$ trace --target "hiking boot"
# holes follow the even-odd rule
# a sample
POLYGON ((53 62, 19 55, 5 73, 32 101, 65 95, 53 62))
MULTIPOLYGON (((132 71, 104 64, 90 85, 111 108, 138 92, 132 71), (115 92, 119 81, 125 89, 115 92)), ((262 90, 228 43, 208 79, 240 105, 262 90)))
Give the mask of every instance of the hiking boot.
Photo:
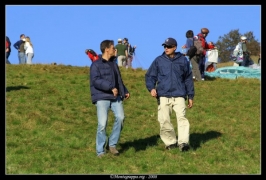
POLYGON ((119 154, 118 150, 114 147, 109 147, 109 149, 110 153, 116 156, 120 155, 119 154))
POLYGON ((187 143, 183 143, 179 145, 178 144, 179 147, 179 149, 182 153, 184 151, 188 151, 189 149, 189 145, 187 143))
POLYGON ((169 150, 177 148, 177 143, 173 144, 172 144, 168 146, 166 146, 166 149, 169 150))
POLYGON ((105 155, 105 153, 103 153, 97 156, 99 158, 103 158, 105 155))

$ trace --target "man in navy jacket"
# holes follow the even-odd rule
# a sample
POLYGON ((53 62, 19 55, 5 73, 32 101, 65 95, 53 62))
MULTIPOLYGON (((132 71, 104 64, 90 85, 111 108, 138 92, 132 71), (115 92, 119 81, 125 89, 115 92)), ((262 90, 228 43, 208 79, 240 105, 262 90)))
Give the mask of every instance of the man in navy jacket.
POLYGON ((115 54, 114 41, 110 40, 105 40, 101 42, 100 47, 102 54, 97 61, 95 61, 91 64, 90 71, 90 86, 92 103, 96 105, 97 109, 97 113, 98 123, 96 139, 96 150, 97 156, 101 158, 105 155, 104 147, 107 143, 107 146, 106 146, 113 155, 120 155, 116 148, 120 135, 123 126, 124 114, 123 103, 121 102, 125 99, 129 99, 130 95, 122 80, 120 72, 118 66, 115 61, 116 59, 115 54), (115 115, 115 119, 112 131, 106 143, 106 127, 108 119, 108 110, 111 109, 115 115))
POLYGON ((23 34, 20 35, 20 40, 19 40, 13 45, 15 49, 19 50, 18 51, 19 64, 26 64, 26 58, 24 46, 25 40, 25 35, 23 34))
POLYGON ((165 144, 167 149, 169 150, 173 148, 179 147, 180 151, 185 151, 189 149, 189 129, 190 125, 188 120, 185 116, 186 106, 185 102, 188 97, 188 108, 191 108, 193 105, 194 91, 194 83, 192 77, 192 72, 190 67, 190 63, 187 61, 186 57, 179 52, 174 52, 177 48, 177 43, 175 39, 171 38, 167 38, 163 44, 164 48, 164 53, 156 58, 152 63, 145 75, 146 86, 152 97, 156 97, 158 101, 158 120, 160 124, 160 136, 162 140, 165 144), (178 127, 178 140, 177 140, 174 128, 170 121, 170 116, 173 109, 176 114, 177 121, 178 127))

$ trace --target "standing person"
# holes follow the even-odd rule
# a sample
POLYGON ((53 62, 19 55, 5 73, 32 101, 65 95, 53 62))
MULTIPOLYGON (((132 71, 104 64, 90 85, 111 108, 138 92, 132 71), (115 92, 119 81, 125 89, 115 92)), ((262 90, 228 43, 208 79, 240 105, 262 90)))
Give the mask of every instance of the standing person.
POLYGON ((6 64, 10 64, 9 60, 8 59, 10 52, 10 42, 9 44, 10 40, 9 42, 6 36, 5 44, 5 48, 6 58, 6 64))
POLYGON ((206 28, 202 28, 200 33, 194 38, 198 38, 202 43, 203 50, 202 54, 201 54, 196 57, 197 59, 196 61, 198 62, 198 66, 201 74, 201 80, 205 81, 205 74, 204 76, 205 70, 205 62, 206 58, 205 60, 206 51, 207 49, 211 49, 211 48, 207 42, 206 38, 209 32, 210 31, 206 28))
POLYGON ((129 99, 130 95, 122 80, 118 65, 115 62, 115 54, 114 41, 110 40, 105 40, 101 42, 100 47, 102 54, 99 60, 93 62, 90 68, 90 86, 92 103, 96 105, 97 111, 98 124, 96 138, 96 150, 97 156, 101 158, 105 155, 104 148, 105 144, 107 149, 109 145, 109 151, 114 155, 119 155, 119 151, 115 148, 119 140, 121 131, 123 126, 123 122, 125 117, 124 113, 123 104, 123 99, 129 99), (114 114, 115 118, 113 128, 108 140, 106 134, 106 128, 108 120, 108 112, 110 108, 114 114), (107 138, 107 143, 105 142, 107 138))
POLYGON ((20 35, 20 40, 19 40, 13 45, 15 49, 19 50, 18 51, 18 54, 19 64, 25 64, 26 62, 26 58, 24 46, 25 40, 25 35, 23 34, 20 35))
MULTIPOLYGON (((196 55, 195 55, 191 57, 187 56, 187 54, 184 55, 190 60, 192 68, 193 80, 201 80, 201 76, 200 71, 198 67, 199 67, 197 62, 197 58, 196 55)), ((194 32, 192 30, 188 30, 186 33, 186 39, 187 37, 186 44, 181 48, 185 48, 187 49, 186 52, 190 49, 190 47, 194 45, 193 41, 194 36, 194 32)))
POLYGON ((249 52, 246 45, 247 41, 247 37, 245 36, 241 36, 240 41, 236 46, 234 50, 234 54, 237 58, 237 61, 239 61, 239 66, 250 67, 248 66, 253 64, 253 62, 250 58, 250 53, 251 55, 250 50, 249 52))
POLYGON ((126 45, 128 54, 128 58, 127 59, 123 65, 124 66, 131 68, 132 68, 132 66, 133 56, 135 52, 136 46, 134 46, 132 47, 128 41, 128 38, 124 38, 123 40, 123 44, 126 45))
POLYGON ((125 61, 126 63, 126 61, 128 57, 127 47, 126 46, 122 44, 122 39, 118 39, 118 43, 115 47, 116 50, 115 53, 116 58, 117 56, 118 66, 122 66, 125 61))
MULTIPOLYGON (((5 47, 8 47, 8 51, 6 51, 6 63, 10 64, 10 61, 8 59, 11 53, 11 42, 8 36, 6 36, 6 41, 8 44, 9 45, 5 47)), ((6 50, 7 50, 7 49, 6 48, 6 50)))
POLYGON ((156 58, 152 63, 145 75, 146 86, 152 97, 156 97, 158 101, 158 120, 160 124, 160 136, 166 147, 169 150, 173 148, 179 147, 180 151, 187 151, 189 148, 189 131, 190 125, 188 120, 185 116, 186 108, 186 100, 188 97, 188 108, 192 108, 193 104, 194 92, 194 83, 192 77, 192 73, 190 65, 185 56, 184 56, 179 52, 174 52, 177 48, 177 44, 176 40, 172 38, 167 38, 163 44, 164 48, 164 53, 156 58), (178 140, 177 140, 175 131, 173 126, 170 120, 172 111, 173 110, 175 111, 177 120, 178 140))
POLYGON ((25 43, 24 46, 25 52, 27 59, 26 64, 32 64, 32 60, 34 56, 33 45, 30 39, 30 37, 26 37, 25 39, 25 43))

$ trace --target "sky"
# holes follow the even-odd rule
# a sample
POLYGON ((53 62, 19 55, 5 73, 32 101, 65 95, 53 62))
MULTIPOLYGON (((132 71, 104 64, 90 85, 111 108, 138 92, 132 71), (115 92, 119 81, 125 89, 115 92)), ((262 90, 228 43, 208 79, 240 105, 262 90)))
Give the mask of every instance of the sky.
POLYGON ((193 30, 195 35, 200 33, 200 29, 204 27, 208 28, 210 32, 207 37, 207 41, 217 42, 220 36, 224 36, 232 30, 238 30, 242 34, 252 31, 255 39, 261 42, 261 5, 6 5, 6 16, 5 20, 6 26, 6 35, 10 38, 12 45, 11 54, 8 60, 13 64, 19 64, 18 55, 17 51, 13 46, 20 38, 21 33, 29 36, 34 47, 34 54, 33 63, 49 64, 54 63, 82 67, 91 65, 91 61, 85 53, 85 49, 93 49, 96 53, 101 54, 100 49, 100 44, 104 39, 114 40, 116 46, 118 38, 128 38, 130 45, 136 45, 135 56, 132 63, 134 68, 148 69, 154 59, 163 53, 163 43, 169 37, 175 38, 178 44, 177 51, 181 51, 181 47, 186 43, 186 35, 187 30, 193 30))

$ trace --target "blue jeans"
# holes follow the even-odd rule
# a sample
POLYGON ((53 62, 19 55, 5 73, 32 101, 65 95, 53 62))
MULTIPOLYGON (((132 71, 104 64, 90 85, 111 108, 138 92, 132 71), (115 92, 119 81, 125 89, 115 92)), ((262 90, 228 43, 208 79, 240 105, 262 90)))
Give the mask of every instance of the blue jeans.
POLYGON ((26 64, 26 56, 24 52, 18 52, 19 64, 26 64))
POLYGON ((10 52, 6 52, 6 64, 11 64, 9 60, 8 59, 8 58, 10 54, 10 52))
POLYGON ((199 62, 199 68, 201 76, 201 78, 202 78, 206 77, 204 76, 205 70, 205 57, 200 57, 199 62))
POLYGON ((111 147, 116 147, 116 143, 117 144, 120 137, 120 134, 122 130, 124 118, 125 118, 124 113, 123 105, 122 101, 120 97, 119 97, 115 100, 100 100, 96 102, 97 112, 98 124, 96 138, 96 151, 98 156, 101 154, 105 153, 104 148, 104 147, 106 143, 107 136, 106 135, 106 128, 108 120, 108 112, 110 108, 113 111, 115 118, 112 131, 110 135, 108 141, 108 145, 111 147))
POLYGON ((32 60, 34 56, 34 53, 28 53, 26 57, 27 59, 26 64, 32 64, 32 60))

